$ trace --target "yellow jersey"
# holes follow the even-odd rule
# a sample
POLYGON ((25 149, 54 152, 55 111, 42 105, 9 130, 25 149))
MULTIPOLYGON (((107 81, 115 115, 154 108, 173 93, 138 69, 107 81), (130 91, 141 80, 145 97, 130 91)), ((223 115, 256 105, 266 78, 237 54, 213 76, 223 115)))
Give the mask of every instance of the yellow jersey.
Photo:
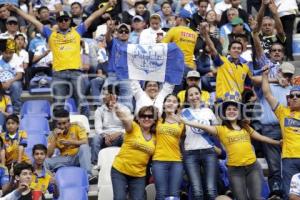
POLYGON ((147 165, 150 159, 154 152, 155 148, 155 143, 156 139, 154 133, 149 141, 144 138, 144 137, 140 127, 136 122, 132 122, 132 132, 126 132, 124 136, 124 140, 119 153, 116 157, 113 163, 113 167, 122 173, 130 176, 137 177, 142 177, 146 176, 146 171, 147 165))
POLYGON ((291 111, 290 108, 284 106, 280 104, 278 104, 274 111, 279 121, 279 123, 281 128, 283 144, 282 145, 282 158, 300 158, 300 112, 295 111, 291 111))
MULTIPOLYGON (((202 89, 201 94, 201 103, 203 106, 204 104, 206 108, 207 107, 211 106, 210 103, 210 93, 206 91, 203 91, 202 89)), ((185 102, 185 98, 186 90, 181 90, 183 91, 178 92, 177 97, 179 98, 180 102, 181 105, 183 106, 185 102)))
MULTIPOLYGON (((6 166, 9 167, 12 163, 17 161, 18 160, 19 152, 19 146, 23 146, 25 149, 27 146, 27 133, 24 131, 20 130, 13 134, 9 134, 5 132, 1 133, 0 137, 3 139, 4 145, 5 154, 6 162, 6 166)), ((24 152, 22 156, 22 161, 29 163, 31 163, 31 161, 29 157, 27 156, 25 152, 24 152)))
POLYGON ((251 141, 250 135, 252 134, 254 130, 250 127, 250 132, 246 132, 248 131, 244 129, 238 130, 234 130, 230 129, 225 126, 216 126, 217 133, 219 138, 221 142, 224 146, 226 151, 228 160, 227 161, 227 165, 230 166, 245 166, 253 164, 256 160, 256 157, 255 152, 252 146, 251 141))
POLYGON ((65 134, 60 134, 57 136, 55 144, 56 146, 60 151, 60 155, 65 156, 73 156, 77 154, 79 150, 79 146, 75 145, 66 145, 62 144, 59 142, 61 139, 68 140, 81 140, 88 139, 87 134, 84 128, 78 124, 76 123, 71 123, 70 127, 67 133, 65 134))
POLYGON ((226 92, 231 91, 238 91, 241 95, 244 90, 244 85, 247 75, 251 77, 252 75, 251 71, 246 63, 241 63, 237 65, 234 63, 229 61, 229 59, 223 56, 220 56, 220 57, 222 64, 217 68, 216 87, 216 99, 223 99, 224 96, 226 92))
POLYGON ((7 111, 7 107, 10 106, 12 106, 12 103, 10 97, 8 95, 4 95, 1 100, 0 103, 0 110, 7 111))
POLYGON ((182 161, 182 157, 180 149, 180 140, 184 130, 184 124, 180 123, 162 123, 162 119, 160 119, 157 123, 156 129, 156 133, 157 141, 155 152, 153 156, 153 160, 162 161, 182 161))
POLYGON ((184 59, 185 63, 189 68, 193 69, 197 68, 196 67, 194 60, 194 51, 198 35, 197 33, 188 27, 182 26, 178 26, 170 29, 165 36, 162 41, 164 43, 169 43, 174 42, 180 48, 184 55, 184 59))
POLYGON ((30 185, 30 187, 32 190, 36 190, 41 191, 45 194, 47 192, 52 176, 53 176, 50 171, 46 170, 44 167, 41 173, 42 174, 37 174, 35 171, 32 176, 32 181, 30 185))

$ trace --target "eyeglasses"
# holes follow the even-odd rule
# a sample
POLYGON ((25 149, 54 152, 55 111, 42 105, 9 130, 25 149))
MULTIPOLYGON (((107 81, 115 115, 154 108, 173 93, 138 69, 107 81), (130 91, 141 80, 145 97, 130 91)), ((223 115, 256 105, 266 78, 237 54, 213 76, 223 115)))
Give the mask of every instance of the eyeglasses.
POLYGON ((295 97, 299 99, 300 98, 300 94, 291 94, 287 96, 291 99, 293 99, 295 97))
POLYGON ((118 30, 119 35, 120 34, 125 33, 125 34, 129 34, 129 30, 123 29, 122 29, 118 30))
POLYGON ((69 18, 62 18, 58 19, 59 24, 60 23, 64 22, 68 22, 69 20, 69 18))
POLYGON ((269 51, 274 52, 278 51, 276 52, 282 52, 284 50, 280 49, 272 49, 269 51))
POLYGON ((147 118, 150 119, 154 119, 154 115, 152 114, 142 114, 138 117, 145 119, 147 118))

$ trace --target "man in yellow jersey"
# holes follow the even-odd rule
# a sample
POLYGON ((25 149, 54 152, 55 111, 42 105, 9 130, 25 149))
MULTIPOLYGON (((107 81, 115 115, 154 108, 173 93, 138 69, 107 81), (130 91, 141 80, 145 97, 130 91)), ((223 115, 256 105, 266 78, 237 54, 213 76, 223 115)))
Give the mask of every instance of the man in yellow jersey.
MULTIPOLYGON (((265 98, 274 112, 279 121, 280 126, 282 135, 282 155, 281 153, 282 180, 284 196, 284 199, 288 199, 288 196, 290 187, 291 179, 293 175, 300 172, 300 86, 293 86, 290 91, 289 95, 287 97, 288 102, 288 106, 285 106, 279 103, 279 102, 273 95, 269 85, 268 76, 269 70, 267 70, 263 73, 262 80, 262 88, 265 98)), ((266 70, 270 67, 265 67, 266 70)))
POLYGON ((64 105, 65 98, 71 95, 75 97, 77 104, 82 106, 82 110, 81 112, 87 116, 89 115, 89 111, 84 93, 85 88, 84 83, 81 79, 82 72, 80 68, 82 64, 80 52, 80 43, 81 37, 91 25, 93 21, 102 15, 110 6, 114 6, 116 4, 116 0, 109 0, 109 3, 93 13, 83 22, 76 27, 70 27, 71 22, 71 18, 67 12, 62 11, 57 14, 57 28, 51 29, 44 25, 34 17, 26 13, 20 9, 12 5, 8 5, 8 9, 15 12, 29 22, 31 22, 48 40, 50 48, 53 54, 53 83, 52 88, 54 96, 54 100, 59 103, 57 104, 64 105))
POLYGON ((214 45, 209 35, 208 27, 208 23, 201 23, 201 31, 204 37, 207 44, 211 50, 211 54, 212 54, 215 67, 217 67, 216 88, 216 98, 217 102, 221 102, 226 92, 231 91, 238 91, 241 95, 244 90, 244 86, 245 82, 247 76, 255 83, 257 84, 259 80, 253 78, 252 74, 246 61, 242 58, 240 56, 243 50, 243 46, 241 42, 237 41, 232 41, 229 45, 229 49, 228 47, 229 54, 228 58, 224 56, 220 56, 214 45))
MULTIPOLYGON (((172 43, 170 42, 176 43, 176 45, 180 48, 184 55, 185 67, 184 77, 186 76, 187 72, 196 68, 196 65, 194 61, 194 51, 198 35, 197 33, 190 28, 189 29, 189 25, 191 18, 191 13, 184 9, 182 9, 179 13, 176 19, 176 27, 170 29, 167 33, 165 37, 163 38, 162 43, 172 43)), ((178 89, 182 89, 182 86, 181 88, 178 89)))

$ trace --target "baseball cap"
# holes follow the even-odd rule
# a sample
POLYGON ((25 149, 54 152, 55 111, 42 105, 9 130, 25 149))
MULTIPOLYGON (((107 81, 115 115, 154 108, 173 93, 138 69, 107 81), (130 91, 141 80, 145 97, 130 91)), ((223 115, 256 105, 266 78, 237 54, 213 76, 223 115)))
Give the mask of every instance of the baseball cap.
POLYGON ((18 23, 18 19, 14 16, 11 16, 7 18, 6 23, 10 22, 14 22, 18 23))
POLYGON ((185 19, 186 19, 190 20, 191 18, 191 13, 188 11, 184 9, 181 9, 179 13, 178 12, 178 17, 185 19))
POLYGON ((130 31, 131 31, 131 30, 130 26, 125 23, 120 23, 122 24, 118 24, 120 25, 116 28, 119 29, 121 28, 124 27, 130 31))
POLYGON ((235 26, 233 25, 239 25, 244 23, 243 19, 242 19, 239 17, 235 17, 233 20, 232 18, 231 25, 235 26))
POLYGON ((141 4, 144 5, 146 5, 148 2, 144 0, 137 0, 134 5, 134 7, 135 7, 141 4))
POLYGON ((63 17, 68 18, 70 18, 71 17, 69 13, 65 11, 59 11, 61 12, 57 13, 56 17, 57 21, 58 19, 63 17))
POLYGON ((195 77, 196 78, 200 78, 200 73, 198 71, 194 70, 190 71, 187 73, 187 74, 186 78, 195 77))
POLYGON ((295 69, 294 65, 288 62, 283 62, 280 66, 281 72, 284 73, 288 73, 293 74, 295 73, 295 69))
POLYGON ((153 19, 159 19, 161 22, 161 18, 159 14, 155 13, 150 16, 150 20, 153 19))
POLYGON ((137 21, 142 21, 140 22, 144 21, 143 17, 139 16, 141 15, 137 15, 132 18, 132 22, 137 21))

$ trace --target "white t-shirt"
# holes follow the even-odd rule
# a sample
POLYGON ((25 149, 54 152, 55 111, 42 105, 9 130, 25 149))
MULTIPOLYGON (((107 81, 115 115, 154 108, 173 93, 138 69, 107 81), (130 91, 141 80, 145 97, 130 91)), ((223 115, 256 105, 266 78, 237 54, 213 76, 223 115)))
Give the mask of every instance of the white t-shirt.
POLYGON ((22 68, 22 64, 23 64, 21 59, 18 55, 14 53, 12 58, 8 63, 3 60, 1 55, 0 58, 0 82, 5 82, 15 77, 16 73, 20 72, 23 73, 24 73, 24 69, 22 68))
MULTIPOLYGON (((38 62, 34 64, 34 67, 50 67, 51 61, 52 63, 53 57, 52 52, 49 52, 51 53, 47 53, 49 54, 38 61, 38 62)), ((41 45, 37 46, 34 50, 34 56, 39 56, 43 55, 46 50, 47 52, 47 48, 46 45, 41 45)))
POLYGON ((158 33, 162 33, 164 37, 166 33, 161 29, 157 30, 155 30, 151 28, 147 28, 142 31, 140 35, 139 44, 147 45, 151 45, 156 43, 157 35, 158 33))
POLYGON ((19 56, 22 61, 22 63, 24 63, 28 64, 29 62, 29 55, 27 51, 23 49, 21 49, 20 53, 19 51, 19 56))
POLYGON ((294 175, 293 176, 291 180, 290 189, 289 194, 293 194, 299 196, 300 198, 300 173, 298 173, 294 175))
POLYGON ((278 8, 278 12, 280 17, 287 15, 296 14, 298 10, 298 8, 296 0, 275 0, 275 2, 276 6, 280 6, 278 8))
MULTIPOLYGON (((209 139, 210 136, 202 130, 197 128, 189 127, 191 126, 186 126, 186 138, 184 144, 184 145, 185 150, 189 150, 206 149, 214 147, 212 143, 209 139)), ((213 125, 218 124, 218 122, 214 114, 211 109, 207 108, 199 108, 195 109, 191 108, 187 108, 182 110, 182 116, 186 119, 190 121, 193 121, 198 122, 202 124, 209 125, 213 125)))

